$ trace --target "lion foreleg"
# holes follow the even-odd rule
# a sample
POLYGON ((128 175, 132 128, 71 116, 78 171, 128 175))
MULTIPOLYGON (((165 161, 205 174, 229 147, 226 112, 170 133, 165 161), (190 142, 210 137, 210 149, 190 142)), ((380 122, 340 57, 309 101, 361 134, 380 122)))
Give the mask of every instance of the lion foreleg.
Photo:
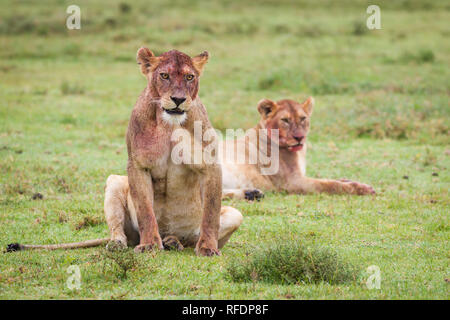
POLYGON ((346 194, 364 195, 371 194, 375 194, 375 192, 371 186, 362 183, 345 180, 317 179, 305 177, 301 177, 293 179, 293 183, 290 184, 287 189, 289 193, 305 194, 312 193, 346 194))
POLYGON ((218 248, 218 242, 220 222, 221 198, 221 169, 219 165, 212 164, 205 174, 205 179, 203 201, 203 214, 200 229, 200 234, 199 239, 196 245, 195 251, 197 255, 205 256, 220 255, 220 252, 218 248))
POLYGON ((140 168, 136 168, 133 164, 128 164, 128 171, 129 185, 131 198, 135 207, 139 229, 140 241, 139 245, 135 249, 136 252, 142 252, 147 250, 151 250, 155 248, 163 249, 162 241, 159 233, 157 221, 153 209, 153 187, 151 177, 149 172, 140 168))

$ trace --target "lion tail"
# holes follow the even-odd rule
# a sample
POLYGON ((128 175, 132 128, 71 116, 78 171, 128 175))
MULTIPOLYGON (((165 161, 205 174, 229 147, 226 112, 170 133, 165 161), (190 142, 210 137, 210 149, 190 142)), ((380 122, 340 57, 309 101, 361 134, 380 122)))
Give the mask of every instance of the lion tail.
POLYGON ((55 244, 47 245, 31 245, 15 243, 8 244, 6 248, 6 252, 11 252, 24 250, 37 249, 55 250, 58 249, 71 249, 84 248, 100 246, 107 243, 111 238, 101 238, 99 239, 87 240, 85 241, 70 243, 55 244))

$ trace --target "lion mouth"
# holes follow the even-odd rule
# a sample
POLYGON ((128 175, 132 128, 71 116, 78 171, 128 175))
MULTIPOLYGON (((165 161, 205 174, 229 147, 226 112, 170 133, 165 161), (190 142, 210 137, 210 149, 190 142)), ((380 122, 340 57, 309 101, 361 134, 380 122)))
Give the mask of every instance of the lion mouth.
POLYGON ((300 142, 296 144, 291 146, 288 146, 287 149, 292 152, 298 151, 302 149, 304 145, 302 142, 300 142))
POLYGON ((165 112, 172 115, 173 114, 177 115, 181 115, 185 113, 185 112, 186 111, 181 109, 177 107, 173 109, 164 109, 165 112))

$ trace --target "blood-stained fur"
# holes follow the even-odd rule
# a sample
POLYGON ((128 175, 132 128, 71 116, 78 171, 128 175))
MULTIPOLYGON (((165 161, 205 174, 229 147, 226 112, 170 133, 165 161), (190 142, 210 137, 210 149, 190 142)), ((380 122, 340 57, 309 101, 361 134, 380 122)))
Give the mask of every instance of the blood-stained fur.
POLYGON ((106 190, 105 207, 106 218, 111 231, 111 239, 124 245, 131 239, 140 238, 135 250, 139 252, 157 247, 162 249, 167 237, 173 243, 177 239, 182 246, 194 246, 197 254, 209 256, 221 254, 219 249, 239 226, 243 217, 237 210, 230 207, 221 207, 221 167, 218 163, 175 164, 171 157, 171 152, 176 142, 171 139, 174 130, 184 128, 194 139, 194 121, 200 121, 204 131, 212 128, 205 109, 198 96, 199 79, 209 54, 205 52, 193 58, 176 50, 169 51, 156 58, 149 49, 142 48, 138 51, 137 60, 149 83, 138 100, 132 112, 127 133, 128 161, 128 177, 112 176, 108 178, 106 190))
MULTIPOLYGON (((141 94, 132 112, 127 133, 128 163, 128 176, 110 175, 106 183, 104 209, 110 233, 110 239, 99 239, 67 244, 43 245, 24 245, 15 243, 8 245, 7 251, 31 249, 68 249, 97 246, 109 242, 107 247, 114 248, 130 245, 136 246, 135 251, 140 252, 157 248, 173 248, 180 250, 187 246, 195 247, 197 255, 205 256, 220 255, 219 250, 242 223, 242 214, 232 207, 221 207, 221 168, 219 164, 204 162, 189 164, 175 164, 170 154, 177 141, 172 141, 172 133, 176 130, 182 128, 194 139, 194 122, 200 122, 203 132, 212 128, 205 108, 198 97, 199 79, 209 54, 205 52, 193 58, 174 49, 157 57, 148 48, 140 48, 137 54, 137 60, 143 74, 147 79, 147 85, 141 94)), ((202 141, 200 145, 203 149, 206 144, 202 141)))
POLYGON ((262 196, 262 191, 284 191, 297 194, 316 193, 323 192, 333 194, 351 194, 362 195, 375 194, 374 189, 369 185, 344 179, 336 180, 310 178, 306 176, 306 142, 310 126, 310 120, 315 99, 311 97, 302 103, 286 99, 275 102, 268 99, 261 100, 258 104, 257 108, 261 116, 260 121, 254 128, 258 137, 256 145, 252 145, 251 139, 243 138, 225 141, 221 161, 223 176, 223 197, 257 199, 262 196), (279 169, 277 173, 272 175, 261 175, 261 165, 259 161, 255 164, 239 164, 235 161, 228 161, 224 156, 229 148, 243 148, 248 153, 258 149, 260 129, 266 129, 267 133, 263 140, 270 142, 271 131, 278 128, 279 138, 279 169))

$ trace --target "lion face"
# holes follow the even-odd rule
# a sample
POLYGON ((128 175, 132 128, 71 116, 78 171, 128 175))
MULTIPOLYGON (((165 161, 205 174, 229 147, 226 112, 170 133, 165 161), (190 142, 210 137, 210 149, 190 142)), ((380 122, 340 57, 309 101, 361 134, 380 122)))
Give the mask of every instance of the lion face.
POLYGON ((188 111, 194 106, 194 102, 197 97, 199 86, 199 78, 208 59, 208 54, 206 51, 196 57, 192 58, 181 52, 174 50, 165 53, 158 57, 154 56, 152 52, 146 48, 140 48, 137 54, 137 58, 138 62, 141 66, 141 71, 147 78, 154 97, 159 100, 159 104, 163 110, 163 119, 172 123, 182 123, 187 117, 188 111))
POLYGON ((286 99, 275 102, 268 99, 261 100, 258 104, 258 110, 261 115, 261 124, 263 128, 267 128, 270 136, 270 130, 277 129, 279 130, 279 147, 294 152, 301 150, 305 144, 310 125, 310 118, 314 101, 312 96, 302 103, 286 99))

